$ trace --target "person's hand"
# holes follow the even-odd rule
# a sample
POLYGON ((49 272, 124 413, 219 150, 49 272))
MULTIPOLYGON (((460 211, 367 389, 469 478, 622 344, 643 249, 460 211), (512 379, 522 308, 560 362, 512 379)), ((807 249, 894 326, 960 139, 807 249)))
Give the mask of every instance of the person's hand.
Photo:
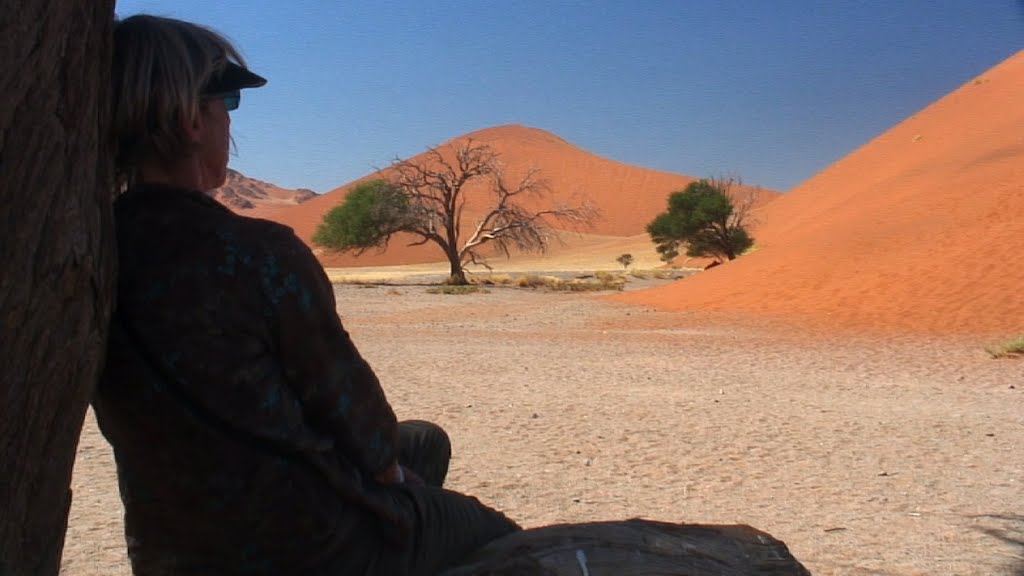
POLYGON ((402 471, 404 476, 404 480, 405 484, 421 486, 425 484, 424 480, 417 474, 407 467, 401 466, 402 471))
POLYGON ((402 466, 395 462, 382 472, 375 476, 375 480, 381 484, 388 485, 393 485, 405 483, 411 485, 425 485, 423 479, 417 474, 411 470, 402 466))
POLYGON ((387 485, 402 484, 405 480, 405 476, 403 468, 395 461, 389 467, 375 476, 375 480, 380 484, 387 485))

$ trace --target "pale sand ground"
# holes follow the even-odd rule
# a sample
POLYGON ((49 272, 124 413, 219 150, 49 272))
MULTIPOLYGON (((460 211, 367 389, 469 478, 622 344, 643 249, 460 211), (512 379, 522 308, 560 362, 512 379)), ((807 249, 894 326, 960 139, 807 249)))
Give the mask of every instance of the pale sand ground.
MULTIPOLYGON (((989 360, 980 342, 966 339, 811 337, 753 320, 734 321, 653 311, 606 302, 592 295, 543 293, 507 289, 462 296, 429 295, 422 286, 366 287, 338 286, 339 311, 359 347, 375 367, 400 418, 432 418, 452 433, 455 453, 448 487, 474 494, 530 527, 551 523, 637 517, 696 523, 747 523, 783 539, 798 558, 816 575, 1024 574, 1024 362, 989 360)), ((63 573, 82 576, 128 574, 121 533, 121 512, 110 452, 89 416, 80 445, 63 573)))

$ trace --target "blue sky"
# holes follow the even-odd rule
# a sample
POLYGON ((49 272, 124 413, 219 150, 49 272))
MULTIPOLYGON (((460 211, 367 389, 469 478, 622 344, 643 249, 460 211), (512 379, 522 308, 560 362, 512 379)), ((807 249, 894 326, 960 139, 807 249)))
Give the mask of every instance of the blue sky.
POLYGON ((805 180, 863 144, 1024 47, 1024 0, 526 0, 507 2, 480 0, 248 0, 117 0, 118 16, 144 12, 200 22, 221 31, 238 45, 252 69, 270 79, 267 87, 244 92, 242 107, 231 115, 237 152, 230 165, 249 176, 291 188, 306 187, 323 193, 386 165, 396 157, 407 157, 472 130, 513 123, 545 129, 588 151, 626 163, 699 177, 734 175, 748 183, 785 191, 805 180))

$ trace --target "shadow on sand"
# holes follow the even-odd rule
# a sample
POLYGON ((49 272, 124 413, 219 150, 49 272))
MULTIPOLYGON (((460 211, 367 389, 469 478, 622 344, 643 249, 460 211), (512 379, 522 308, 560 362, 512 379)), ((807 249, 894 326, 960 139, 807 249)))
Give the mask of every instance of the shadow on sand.
POLYGON ((1010 573, 1015 576, 1024 576, 1024 515, 1014 514, 986 514, 973 516, 972 518, 987 521, 998 525, 998 527, 978 527, 980 531, 1013 546, 1015 550, 1011 556, 1010 573))

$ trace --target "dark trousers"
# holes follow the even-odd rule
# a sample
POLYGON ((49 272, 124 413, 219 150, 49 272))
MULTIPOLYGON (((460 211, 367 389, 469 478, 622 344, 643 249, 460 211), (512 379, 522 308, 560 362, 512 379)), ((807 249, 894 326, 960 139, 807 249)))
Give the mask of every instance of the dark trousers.
POLYGON ((499 512, 482 504, 475 498, 442 488, 451 455, 451 446, 448 436, 439 426, 423 421, 400 422, 400 463, 422 478, 425 485, 406 484, 387 488, 386 493, 395 505, 408 511, 413 521, 412 533, 403 547, 392 546, 371 531, 357 536, 343 570, 337 574, 353 574, 409 576, 432 576, 460 562, 473 552, 494 539, 519 530, 519 526, 499 512))
POLYGON ((399 423, 399 461, 402 466, 411 470, 421 478, 425 484, 439 488, 443 486, 448 470, 451 454, 450 439, 444 430, 438 425, 423 420, 408 420, 399 423))

